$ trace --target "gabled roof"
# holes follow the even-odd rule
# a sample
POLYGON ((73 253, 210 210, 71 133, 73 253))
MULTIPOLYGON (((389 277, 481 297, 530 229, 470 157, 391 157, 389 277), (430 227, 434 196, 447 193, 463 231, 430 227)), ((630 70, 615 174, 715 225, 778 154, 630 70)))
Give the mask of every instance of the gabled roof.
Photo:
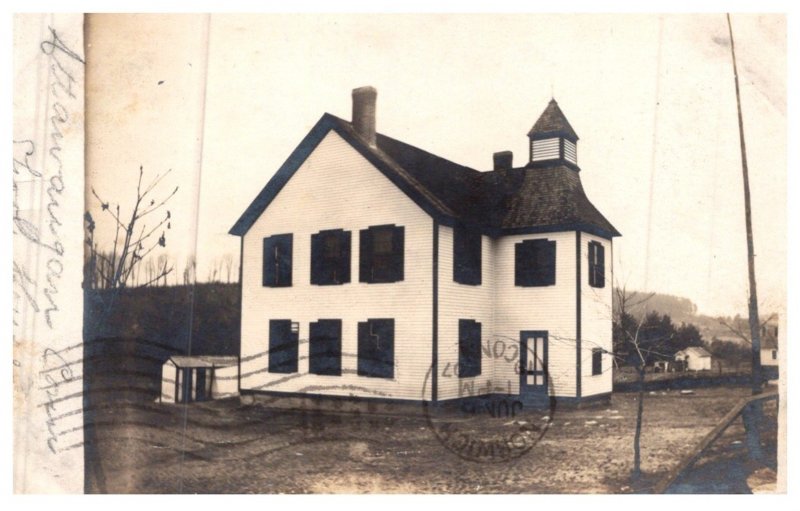
POLYGON ((577 141, 579 138, 558 105, 555 99, 551 99, 549 103, 529 132, 528 136, 533 138, 554 134, 560 134, 573 141, 577 141))
POLYGON ((348 122, 326 112, 248 207, 229 232, 235 235, 244 235, 323 138, 332 130, 338 134, 385 175, 427 213, 444 225, 463 223, 477 227, 491 235, 572 230, 581 230, 608 238, 619 236, 619 232, 593 206, 584 193, 577 171, 561 164, 530 169, 523 168, 483 172, 455 163, 418 148, 378 133, 375 148, 367 145, 348 122))

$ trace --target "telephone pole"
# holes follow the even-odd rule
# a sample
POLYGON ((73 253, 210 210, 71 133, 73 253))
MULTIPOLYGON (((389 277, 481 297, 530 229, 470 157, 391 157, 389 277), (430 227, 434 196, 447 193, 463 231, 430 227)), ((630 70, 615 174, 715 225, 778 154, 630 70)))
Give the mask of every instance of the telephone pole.
MULTIPOLYGON (((753 394, 758 394, 762 392, 762 372, 760 356, 761 349, 760 328, 755 273, 754 248, 751 214, 751 205, 749 179, 740 92, 737 66, 730 14, 726 14, 728 24, 736 95, 744 193, 745 219, 748 263, 749 285, 749 320, 751 344, 751 386, 753 394)), ((760 439, 757 428, 761 410, 761 402, 753 402, 743 417, 747 434, 747 440, 751 458, 761 458, 760 439)))

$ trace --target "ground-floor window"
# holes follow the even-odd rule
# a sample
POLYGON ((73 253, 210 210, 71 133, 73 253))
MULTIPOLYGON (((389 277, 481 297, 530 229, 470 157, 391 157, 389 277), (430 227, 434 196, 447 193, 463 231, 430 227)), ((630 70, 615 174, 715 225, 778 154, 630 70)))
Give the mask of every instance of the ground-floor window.
POLYGON ((309 373, 321 375, 341 375, 341 342, 342 322, 338 319, 322 319, 310 324, 309 333, 309 373))
POLYGON ((269 352, 268 371, 275 373, 293 373, 298 371, 299 323, 287 319, 269 320, 269 352))
POLYGON ((358 360, 357 375, 362 376, 385 378, 394 378, 394 319, 370 319, 365 322, 358 322, 358 360))
POLYGON ((592 375, 598 375, 602 374, 602 357, 603 349, 592 349, 592 375))
POLYGON ((459 319, 459 360, 458 373, 459 377, 471 377, 481 375, 481 323, 467 319, 459 319))

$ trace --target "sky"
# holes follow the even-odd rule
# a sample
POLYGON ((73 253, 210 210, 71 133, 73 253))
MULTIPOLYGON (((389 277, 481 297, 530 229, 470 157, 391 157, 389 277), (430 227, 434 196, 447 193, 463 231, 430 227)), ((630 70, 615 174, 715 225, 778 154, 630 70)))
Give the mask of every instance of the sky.
MULTIPOLYGON (((213 15, 90 15, 87 32, 87 183, 105 198, 129 205, 140 164, 146 177, 172 169, 163 183, 164 193, 179 185, 179 193, 168 203, 172 216, 166 250, 183 265, 188 254, 197 253, 199 279, 205 279, 213 262, 230 253, 238 260, 239 240, 226 232, 325 111, 349 120, 352 89, 369 84, 377 88, 377 131, 478 170, 490 170, 495 151, 512 150, 517 166, 526 164, 527 133, 553 96, 580 137, 578 152, 582 183, 590 199, 624 236, 614 239, 614 280, 630 289, 656 291, 690 298, 705 314, 747 314, 747 271, 740 147, 728 32, 724 14, 416 15, 213 15)), ((738 61, 751 188, 759 296, 762 310, 784 312, 786 299, 787 201, 786 19, 780 15, 736 14, 732 19, 738 61)), ((111 239, 111 224, 91 198, 86 203, 98 222, 97 238, 111 239)))

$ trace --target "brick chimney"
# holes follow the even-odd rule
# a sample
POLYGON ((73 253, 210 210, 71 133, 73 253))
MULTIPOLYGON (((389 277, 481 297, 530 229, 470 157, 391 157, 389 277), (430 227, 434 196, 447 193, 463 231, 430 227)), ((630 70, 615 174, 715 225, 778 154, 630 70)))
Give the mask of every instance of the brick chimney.
POLYGON ((505 170, 513 168, 513 153, 510 151, 503 151, 501 152, 497 152, 493 154, 494 170, 505 170))
POLYGON ((376 147, 376 102, 377 92, 375 88, 370 86, 357 88, 352 91, 352 125, 358 135, 370 146, 376 147))

